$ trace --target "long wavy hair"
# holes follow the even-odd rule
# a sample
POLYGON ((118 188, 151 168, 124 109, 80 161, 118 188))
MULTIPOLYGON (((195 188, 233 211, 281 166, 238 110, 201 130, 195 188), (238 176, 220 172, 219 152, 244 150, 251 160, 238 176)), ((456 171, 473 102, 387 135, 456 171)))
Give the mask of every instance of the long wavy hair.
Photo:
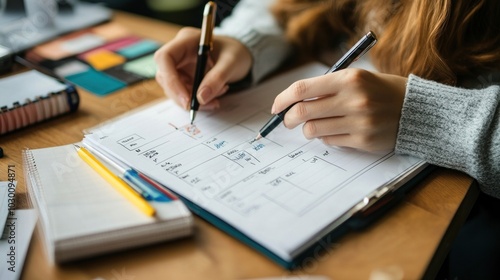
POLYGON ((373 30, 377 34, 379 41, 370 52, 371 58, 376 67, 382 72, 406 76, 412 73, 424 78, 435 80, 447 84, 454 85, 463 78, 470 77, 489 71, 500 70, 500 0, 278 0, 271 9, 279 23, 284 29, 287 39, 304 53, 317 54, 323 50, 332 47, 341 40, 346 40, 352 43, 369 30, 373 30))

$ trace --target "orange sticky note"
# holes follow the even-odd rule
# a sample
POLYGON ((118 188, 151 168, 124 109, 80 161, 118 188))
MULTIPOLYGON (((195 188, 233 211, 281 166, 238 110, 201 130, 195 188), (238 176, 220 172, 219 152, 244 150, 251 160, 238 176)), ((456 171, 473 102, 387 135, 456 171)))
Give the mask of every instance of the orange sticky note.
POLYGON ((96 69, 98 70, 102 70, 107 69, 120 64, 124 63, 126 60, 125 58, 113 52, 103 49, 93 52, 88 54, 86 57, 87 62, 91 65, 96 69))

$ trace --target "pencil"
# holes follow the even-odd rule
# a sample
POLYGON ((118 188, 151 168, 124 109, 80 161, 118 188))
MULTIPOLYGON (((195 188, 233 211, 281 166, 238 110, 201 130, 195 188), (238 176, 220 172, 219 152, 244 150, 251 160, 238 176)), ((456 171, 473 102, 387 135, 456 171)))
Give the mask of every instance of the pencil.
POLYGON ((76 146, 78 155, 91 167, 115 188, 119 192, 129 200, 133 204, 137 207, 144 213, 149 216, 155 216, 155 209, 146 201, 131 188, 125 181, 114 174, 83 147, 76 146))

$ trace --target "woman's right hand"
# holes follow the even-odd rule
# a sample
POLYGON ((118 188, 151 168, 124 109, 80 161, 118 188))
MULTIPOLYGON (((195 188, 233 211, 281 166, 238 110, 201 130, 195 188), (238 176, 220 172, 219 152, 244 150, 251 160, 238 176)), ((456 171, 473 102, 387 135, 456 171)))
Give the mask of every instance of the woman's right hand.
MULTIPOLYGON (((179 105, 188 111, 196 66, 201 30, 196 28, 186 27, 180 30, 173 40, 167 43, 155 53, 155 60, 158 66, 156 75, 156 79, 168 97, 173 99, 179 105)), ((228 89, 228 84, 242 79, 249 73, 252 63, 252 57, 249 51, 242 43, 235 39, 229 37, 219 36, 214 36, 213 45, 213 49, 210 55, 205 76, 198 89, 197 96, 200 106, 200 110, 212 110, 219 107, 219 102, 217 98, 225 93, 228 89)))

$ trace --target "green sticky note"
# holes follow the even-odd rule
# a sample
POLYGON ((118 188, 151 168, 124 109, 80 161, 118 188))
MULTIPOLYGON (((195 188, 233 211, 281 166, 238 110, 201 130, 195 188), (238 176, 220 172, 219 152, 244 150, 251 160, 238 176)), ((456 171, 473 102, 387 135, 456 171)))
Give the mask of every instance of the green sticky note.
POLYGON ((129 59, 131 59, 145 55, 153 52, 159 48, 159 44, 153 41, 149 40, 145 40, 138 42, 126 47, 120 49, 116 52, 123 56, 129 59))
POLYGON ((156 64, 154 61, 154 54, 152 54, 134 60, 126 63, 123 68, 126 71, 142 76, 146 78, 154 78, 156 73, 156 64))

